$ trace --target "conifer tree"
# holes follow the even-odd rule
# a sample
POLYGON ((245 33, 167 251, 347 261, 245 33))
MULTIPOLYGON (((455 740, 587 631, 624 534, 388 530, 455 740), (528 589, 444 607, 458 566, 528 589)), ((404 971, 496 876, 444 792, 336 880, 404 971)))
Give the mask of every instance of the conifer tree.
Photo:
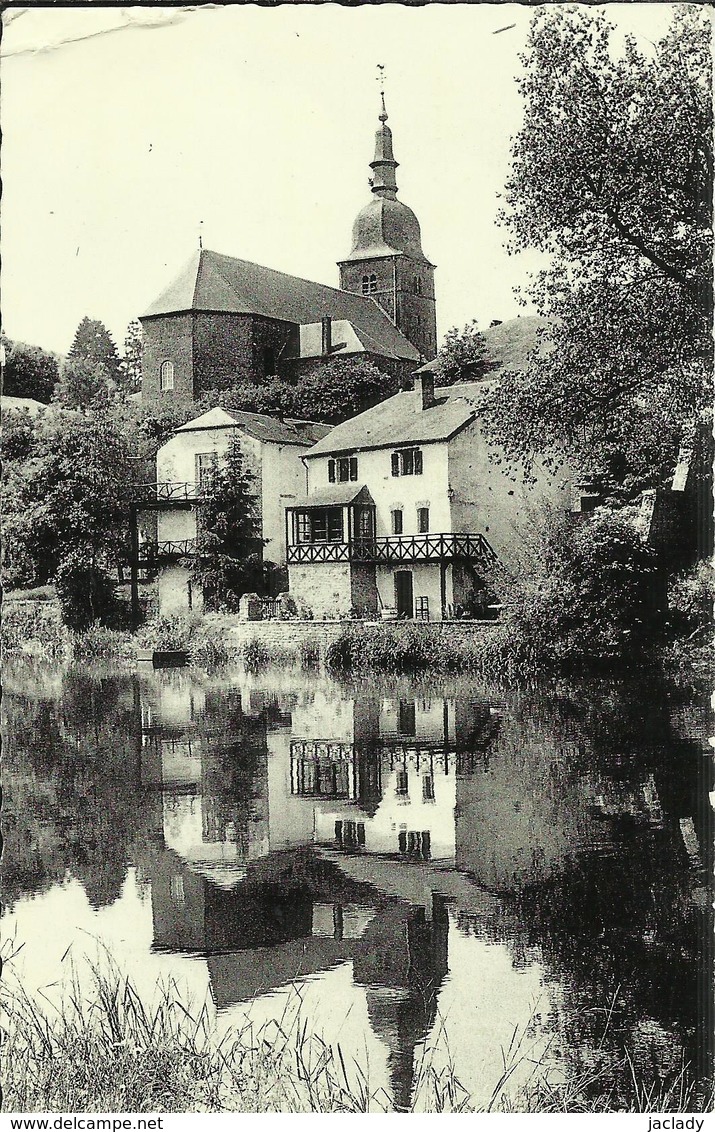
POLYGON ((124 355, 122 363, 124 383, 128 393, 134 393, 141 390, 142 376, 142 337, 141 326, 138 320, 134 320, 128 325, 124 341, 124 355))
POLYGON ((74 339, 68 355, 68 360, 104 367, 112 380, 120 385, 122 378, 122 366, 115 342, 105 325, 99 320, 95 320, 85 316, 81 321, 75 333, 74 339))
POLYGON ((197 532, 195 556, 191 561, 192 576, 202 588, 206 605, 211 608, 236 608, 241 594, 259 589, 262 582, 262 553, 263 541, 260 536, 260 521, 254 476, 246 466, 238 438, 230 439, 226 455, 208 476, 203 488, 197 516, 197 532))

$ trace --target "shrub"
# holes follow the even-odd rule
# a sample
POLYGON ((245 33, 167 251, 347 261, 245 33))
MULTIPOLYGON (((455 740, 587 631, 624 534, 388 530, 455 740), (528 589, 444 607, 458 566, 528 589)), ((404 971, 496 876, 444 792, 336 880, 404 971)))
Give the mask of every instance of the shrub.
POLYGON ((548 508, 533 517, 520 533, 522 543, 519 559, 510 573, 496 574, 494 580, 511 626, 514 648, 524 660, 543 666, 567 668, 622 660, 645 644, 654 623, 652 598, 656 576, 653 551, 642 541, 629 514, 601 508, 580 520, 548 508))
POLYGON ((712 562, 699 562, 691 569, 675 576, 670 582, 668 588, 668 622, 672 628, 681 633, 692 633, 713 624, 713 605, 715 601, 715 573, 712 562))
POLYGON ((108 574, 80 552, 73 552, 60 563, 54 580, 64 623, 71 629, 82 630, 97 621, 101 624, 107 624, 117 612, 117 604, 115 594, 115 584, 108 574))
POLYGON ((225 626, 219 621, 203 620, 190 635, 188 649, 191 662, 208 670, 212 671, 239 658, 240 650, 237 645, 232 645, 230 637, 225 626))
POLYGON ((138 637, 140 643, 146 647, 151 647, 160 651, 181 651, 190 652, 192 642, 200 623, 200 616, 196 614, 183 614, 177 613, 157 617, 146 623, 138 637))
POLYGON ((302 668, 311 668, 318 665, 320 657, 320 649, 319 644, 316 640, 312 639, 300 643, 299 650, 302 668))
POLYGON ((94 623, 85 630, 74 634, 71 641, 71 650, 73 658, 77 660, 105 658, 131 658, 136 659, 132 636, 128 633, 94 623))
POLYGON ((243 646, 243 658, 246 668, 252 671, 259 671, 267 667, 271 659, 271 655, 263 642, 256 638, 252 638, 243 646))

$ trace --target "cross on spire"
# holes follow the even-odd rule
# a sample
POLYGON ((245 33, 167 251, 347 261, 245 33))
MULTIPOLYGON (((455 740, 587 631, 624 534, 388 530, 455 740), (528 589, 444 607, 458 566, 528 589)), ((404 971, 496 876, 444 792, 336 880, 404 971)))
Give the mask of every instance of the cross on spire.
POLYGON ((384 64, 377 64, 377 69, 378 73, 377 78, 380 88, 380 92, 382 111, 379 116, 379 120, 384 123, 388 118, 385 103, 385 81, 386 77, 384 64))

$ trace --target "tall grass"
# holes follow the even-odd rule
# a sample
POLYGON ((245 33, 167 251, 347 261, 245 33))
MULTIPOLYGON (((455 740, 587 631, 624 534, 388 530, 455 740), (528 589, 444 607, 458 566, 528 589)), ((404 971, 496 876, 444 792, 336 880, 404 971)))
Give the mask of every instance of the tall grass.
MULTIPOLYGON (((1 985, 4 1107, 9 1112, 330 1112, 361 1113, 394 1111, 390 1096, 370 1081, 369 1066, 308 1028, 299 985, 295 985, 279 1017, 257 1026, 249 1018, 241 1028, 219 1034, 212 1007, 186 1000, 174 979, 158 987, 153 1003, 147 1007, 133 983, 107 957, 98 962, 85 961, 84 974, 72 963, 58 1005, 27 993, 12 969, 4 968, 1 985)), ((642 1080, 628 1056, 624 1062, 632 1081, 627 1093, 613 1085, 614 1076, 601 1068, 568 1075, 543 1049, 537 1054, 530 1023, 515 1029, 509 1047, 502 1051, 503 1071, 478 1108, 457 1076, 444 1021, 434 1042, 424 1044, 417 1052, 411 1110, 426 1112, 687 1112, 710 1111, 713 1097, 696 1093, 685 1066, 668 1086, 642 1080)))
POLYGON ((327 666, 335 671, 345 670, 376 669, 391 673, 408 674, 428 669, 439 672, 471 672, 488 678, 521 670, 521 660, 510 635, 508 625, 491 623, 475 627, 469 634, 458 631, 450 632, 448 626, 438 633, 431 627, 410 623, 396 626, 346 626, 339 638, 328 647, 326 657, 327 666))

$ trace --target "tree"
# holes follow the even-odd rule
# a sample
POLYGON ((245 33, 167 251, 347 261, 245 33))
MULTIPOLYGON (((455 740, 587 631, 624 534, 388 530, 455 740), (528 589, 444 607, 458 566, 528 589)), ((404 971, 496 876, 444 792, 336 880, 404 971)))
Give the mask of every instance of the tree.
POLYGON ((2 342, 5 352, 5 359, 3 373, 3 391, 5 395, 35 399, 46 404, 51 399, 59 374, 57 358, 41 348, 10 340, 3 337, 2 342))
POLYGON ((262 577, 262 546, 257 501, 254 492, 254 477, 246 467, 238 439, 234 436, 230 440, 225 459, 217 465, 207 482, 204 497, 199 506, 195 555, 190 561, 193 577, 201 585, 205 602, 211 607, 236 608, 241 594, 259 588, 262 577))
POLYGON ((479 330, 477 322, 473 320, 461 332, 454 326, 446 334, 437 356, 437 369, 435 375, 435 383, 440 386, 448 386, 461 381, 474 381, 478 380, 494 369, 497 364, 490 356, 486 342, 479 330))
POLYGON ((68 360, 88 363, 90 367, 104 367, 112 381, 119 385, 122 381, 122 364, 114 341, 104 324, 99 320, 93 320, 86 316, 80 322, 68 355, 68 360))
POLYGON ((239 382, 231 389, 206 391, 196 406, 198 413, 218 405, 226 408, 326 422, 333 424, 339 423, 378 403, 398 390, 400 380, 380 370, 371 360, 337 357, 303 372, 295 383, 279 377, 268 378, 259 385, 248 381, 239 382))
POLYGON ((121 559, 128 545, 127 497, 131 489, 133 449, 127 434, 104 412, 73 412, 47 411, 36 423, 30 457, 10 464, 5 473, 3 502, 4 526, 3 552, 11 577, 15 563, 32 563, 34 577, 25 581, 45 582, 54 578, 63 563, 70 559, 99 574, 112 569, 121 559))
POLYGON ((540 453, 555 458, 566 453, 586 461, 637 460, 641 442, 658 436, 659 452, 651 471, 674 460, 678 439, 707 405, 712 354, 711 325, 712 186, 713 172, 709 13, 694 6, 682 6, 666 36, 651 50, 628 35, 619 47, 614 29, 601 11, 545 4, 534 16, 520 84, 525 103, 524 125, 514 144, 503 218, 513 231, 513 249, 536 248, 548 254, 551 264, 532 282, 531 295, 541 313, 553 319, 547 333, 553 349, 538 351, 526 373, 505 373, 487 402, 486 423, 491 435, 515 461, 540 453))
POLYGON ((80 410, 92 407, 96 409, 102 404, 106 405, 112 395, 117 389, 108 369, 103 365, 83 357, 67 358, 62 367, 58 384, 55 389, 55 400, 65 408, 72 410, 80 410))
POLYGON ((497 568, 492 581, 504 605, 510 628, 510 644, 521 660, 541 666, 571 668, 626 658, 635 648, 646 643, 655 618, 655 553, 641 538, 631 517, 623 510, 615 512, 603 507, 579 519, 547 507, 533 514, 520 530, 520 552, 510 571, 497 568))
POLYGON ((337 424, 373 406, 398 391, 400 384, 399 379, 382 371, 371 361, 336 358, 318 366, 301 376, 295 388, 294 416, 337 424))
POLYGON ((141 390, 142 380, 142 335, 141 326, 138 320, 134 320, 128 325, 124 341, 124 356, 122 360, 123 383, 128 393, 134 393, 141 390))

